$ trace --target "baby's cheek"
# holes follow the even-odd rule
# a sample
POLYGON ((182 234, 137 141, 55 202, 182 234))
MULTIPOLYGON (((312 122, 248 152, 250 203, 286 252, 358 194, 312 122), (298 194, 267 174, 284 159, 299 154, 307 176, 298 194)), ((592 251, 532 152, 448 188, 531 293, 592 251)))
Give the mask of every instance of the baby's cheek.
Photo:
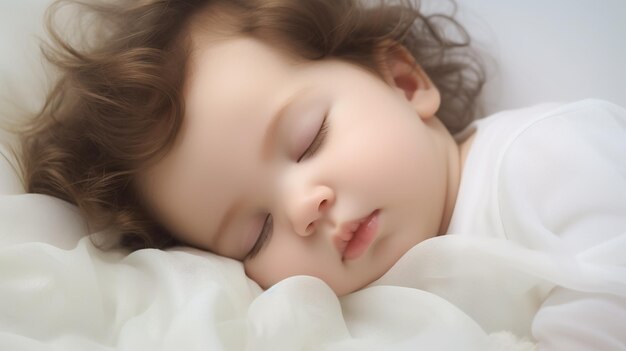
POLYGON ((253 259, 244 262, 244 267, 247 275, 264 289, 267 289, 278 282, 286 278, 297 275, 311 275, 306 255, 295 255, 288 250, 280 250, 280 253, 275 250, 267 250, 260 253, 253 259))
POLYGON ((317 277, 325 282, 335 290, 335 286, 338 280, 337 276, 340 271, 340 267, 331 267, 328 261, 323 258, 317 258, 310 254, 293 250, 279 253, 271 253, 269 252, 257 255, 254 259, 245 262, 244 267, 247 275, 264 289, 267 289, 284 279, 294 276, 304 275, 317 277))
POLYGON ((262 289, 267 290, 272 284, 265 280, 268 278, 262 275, 260 270, 258 270, 254 264, 244 262, 244 266, 245 272, 247 276, 258 284, 262 289))

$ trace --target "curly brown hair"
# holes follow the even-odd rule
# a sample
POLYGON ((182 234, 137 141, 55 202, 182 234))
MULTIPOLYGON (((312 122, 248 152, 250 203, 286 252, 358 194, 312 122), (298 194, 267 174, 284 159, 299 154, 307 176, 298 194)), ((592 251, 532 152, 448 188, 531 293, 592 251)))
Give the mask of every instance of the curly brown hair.
POLYGON ((470 39, 463 27, 450 15, 420 13, 418 5, 410 1, 380 1, 373 5, 357 0, 177 0, 121 1, 101 3, 72 0, 57 0, 47 11, 46 25, 51 41, 42 46, 42 54, 61 73, 40 111, 28 123, 22 134, 22 168, 27 191, 51 195, 75 204, 82 210, 94 230, 105 227, 113 228, 121 237, 121 245, 131 249, 168 247, 177 243, 173 236, 151 216, 138 191, 137 176, 148 164, 166 154, 174 142, 184 117, 183 89, 192 47, 189 33, 199 21, 223 21, 231 34, 246 35, 272 42, 307 60, 337 58, 362 66, 380 76, 375 53, 383 45, 402 45, 409 50, 440 91, 442 103, 437 115, 451 133, 461 130, 474 119, 478 95, 484 82, 484 70, 469 46, 470 39), (68 4, 76 5, 82 25, 79 39, 64 38, 56 28, 59 10, 68 4), (454 35, 446 35, 452 27, 454 35))

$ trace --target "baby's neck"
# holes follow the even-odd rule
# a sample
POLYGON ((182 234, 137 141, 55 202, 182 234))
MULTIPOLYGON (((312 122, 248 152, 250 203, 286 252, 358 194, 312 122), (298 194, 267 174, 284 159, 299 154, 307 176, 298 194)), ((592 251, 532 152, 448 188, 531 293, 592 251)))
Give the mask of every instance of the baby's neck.
POLYGON ((456 201, 460 186, 462 172, 465 164, 466 159, 475 137, 475 132, 473 131, 464 138, 456 141, 451 137, 446 140, 449 146, 448 169, 448 181, 445 205, 439 232, 438 235, 443 235, 447 233, 452 216, 456 203, 456 201))

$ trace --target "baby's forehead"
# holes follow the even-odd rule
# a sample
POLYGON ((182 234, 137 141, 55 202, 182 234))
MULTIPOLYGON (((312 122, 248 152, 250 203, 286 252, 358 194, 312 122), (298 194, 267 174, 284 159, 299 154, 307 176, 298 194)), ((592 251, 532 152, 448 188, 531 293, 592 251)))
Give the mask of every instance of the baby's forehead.
POLYGON ((188 69, 184 92, 186 110, 192 113, 201 110, 205 112, 229 105, 228 111, 217 111, 223 113, 227 112, 233 113, 240 109, 244 110, 259 102, 266 96, 270 96, 272 91, 287 89, 287 84, 291 81, 287 78, 294 75, 306 66, 297 66, 280 51, 260 40, 248 37, 239 36, 217 41, 196 50, 194 57, 188 64, 188 69))
MULTIPOLYGON (((279 30, 270 30, 260 29, 250 30, 249 22, 257 20, 255 12, 265 11, 272 5, 264 6, 258 10, 248 10, 233 4, 229 1, 218 1, 209 3, 191 16, 184 30, 184 35, 188 37, 189 43, 189 61, 192 65, 198 53, 229 39, 244 38, 253 38, 271 46, 295 64, 304 60, 303 56, 299 54, 299 50, 287 39, 290 33, 283 33, 279 30)), ((276 21, 287 21, 287 18, 277 18, 276 21)), ((296 14, 288 14, 292 17, 296 14)))

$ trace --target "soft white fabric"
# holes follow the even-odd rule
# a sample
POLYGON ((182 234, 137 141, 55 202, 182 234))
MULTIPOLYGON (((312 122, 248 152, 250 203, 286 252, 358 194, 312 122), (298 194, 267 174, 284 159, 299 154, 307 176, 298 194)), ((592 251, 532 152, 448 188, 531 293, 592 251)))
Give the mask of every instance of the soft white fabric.
POLYGON ((340 301, 324 283, 311 277, 295 277, 285 280, 262 294, 257 286, 245 277, 240 263, 191 249, 180 249, 167 252, 155 250, 142 250, 125 257, 116 251, 106 253, 95 250, 87 239, 83 239, 74 250, 65 251, 46 244, 33 243, 0 247, 0 350, 310 350, 414 350, 420 348, 442 350, 532 350, 533 345, 505 332, 488 335, 465 314, 448 302, 432 294, 418 290, 391 286, 377 286, 346 296, 340 301))
POLYGON ((376 284, 406 284, 432 292, 453 302, 480 324, 488 332, 505 329, 538 341, 539 350, 626 350, 626 109, 602 101, 586 100, 577 103, 560 106, 549 104, 520 110, 503 112, 476 123, 477 134, 464 168, 461 186, 448 235, 418 246, 376 284), (440 246, 439 257, 428 257, 439 250, 420 252, 434 246, 440 246))

